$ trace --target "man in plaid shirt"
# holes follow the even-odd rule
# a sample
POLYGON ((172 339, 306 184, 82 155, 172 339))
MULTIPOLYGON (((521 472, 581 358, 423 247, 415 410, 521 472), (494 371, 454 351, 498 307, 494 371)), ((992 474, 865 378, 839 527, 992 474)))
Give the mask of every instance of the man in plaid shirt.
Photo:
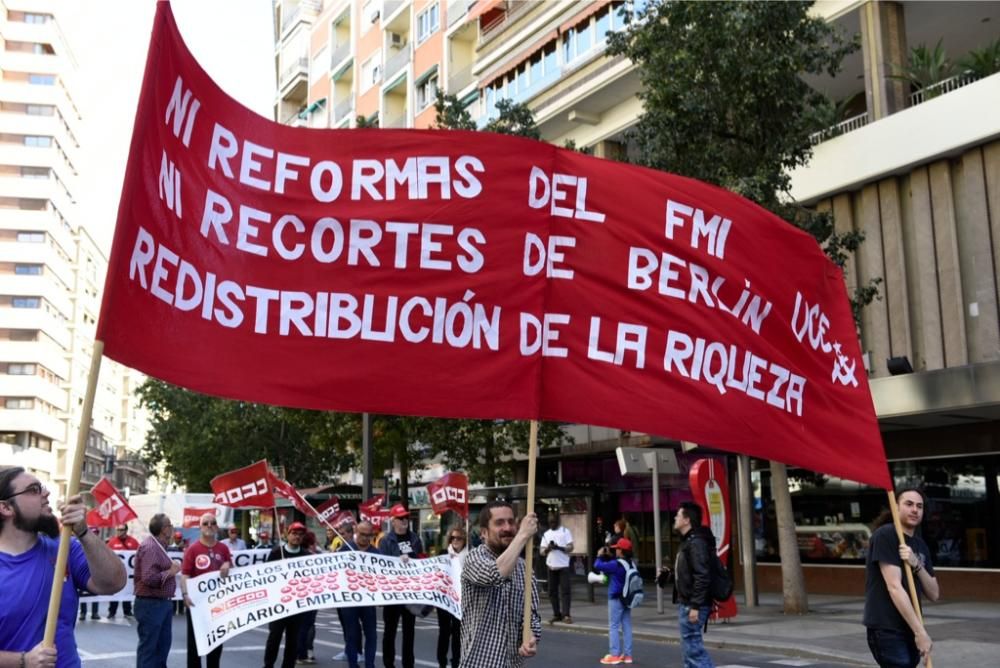
POLYGON ((525 591, 525 563, 520 554, 528 540, 537 533, 537 516, 531 512, 523 518, 518 529, 511 505, 505 501, 492 501, 480 512, 479 523, 483 544, 468 553, 462 571, 462 601, 461 668, 519 668, 527 657, 535 656, 541 629, 536 582, 531 578, 532 613, 531 622, 532 638, 523 643, 523 611, 525 591))

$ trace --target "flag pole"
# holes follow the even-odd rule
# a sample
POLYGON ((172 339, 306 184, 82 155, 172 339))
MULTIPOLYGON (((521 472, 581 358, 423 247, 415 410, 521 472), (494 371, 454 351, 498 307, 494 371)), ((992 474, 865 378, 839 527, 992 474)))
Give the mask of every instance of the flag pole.
MULTIPOLYGON (((85 456, 85 449, 89 434, 97 385, 104 345, 103 341, 97 340, 94 343, 86 390, 76 446, 67 488, 66 501, 79 493, 82 466, 85 456)), ((60 534, 60 540, 54 570, 54 574, 43 638, 43 647, 54 648, 56 631, 64 581, 61 575, 66 573, 70 541, 73 535, 72 527, 62 526, 60 534)))
MULTIPOLYGON (((523 643, 528 643, 533 637, 531 626, 533 561, 534 535, 527 542, 525 548, 524 597, 524 604, 522 638, 523 643)), ((539 424, 537 420, 530 420, 530 428, 528 462, 527 499, 526 514, 534 512, 535 502, 535 490, 538 429, 539 424)))
MULTIPOLYGON (((911 602, 918 619, 922 625, 924 623, 915 583, 914 576, 909 562, 904 560, 903 565, 906 576, 911 602)), ((897 503, 893 489, 887 489, 887 493, 895 529, 900 545, 905 545, 905 540, 897 503)), ((925 658, 925 665, 929 668, 933 668, 931 657, 929 654, 925 658)))

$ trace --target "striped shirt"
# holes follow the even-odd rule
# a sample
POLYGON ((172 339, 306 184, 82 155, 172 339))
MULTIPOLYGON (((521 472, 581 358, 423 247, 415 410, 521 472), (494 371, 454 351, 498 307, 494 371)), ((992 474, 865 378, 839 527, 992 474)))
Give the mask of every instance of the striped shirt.
POLYGON ((141 597, 171 599, 174 595, 176 584, 176 576, 170 574, 169 570, 173 562, 162 545, 154 537, 149 536, 139 547, 136 553, 134 563, 134 585, 135 595, 141 597))
MULTIPOLYGON (((519 558, 512 574, 507 579, 500 575, 496 562, 497 556, 484 544, 468 552, 462 570, 461 668, 520 668, 526 659, 518 654, 522 641, 525 561, 519 558)), ((532 604, 531 627, 534 637, 539 640, 541 632, 541 621, 538 611, 538 593, 536 580, 532 577, 532 604)))

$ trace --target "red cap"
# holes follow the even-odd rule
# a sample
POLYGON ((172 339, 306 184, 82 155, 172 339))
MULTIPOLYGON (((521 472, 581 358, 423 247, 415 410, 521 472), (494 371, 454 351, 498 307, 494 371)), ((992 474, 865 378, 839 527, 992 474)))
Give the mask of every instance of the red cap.
POLYGON ((632 542, 626 538, 619 538, 615 543, 611 545, 612 548, 631 551, 633 548, 632 542))
POLYGON ((395 504, 390 510, 390 515, 394 518, 409 518, 409 512, 405 506, 401 504, 395 504))
POLYGON ((269 532, 265 530, 263 530, 258 533, 259 537, 264 538, 268 537, 269 536, 269 532))
POLYGON ((181 537, 183 536, 182 532, 178 531, 177 530, 174 534, 174 538, 177 539, 183 538, 181 537))
POLYGON ((288 531, 306 531, 306 526, 302 523, 297 521, 292 523, 289 527, 288 531))

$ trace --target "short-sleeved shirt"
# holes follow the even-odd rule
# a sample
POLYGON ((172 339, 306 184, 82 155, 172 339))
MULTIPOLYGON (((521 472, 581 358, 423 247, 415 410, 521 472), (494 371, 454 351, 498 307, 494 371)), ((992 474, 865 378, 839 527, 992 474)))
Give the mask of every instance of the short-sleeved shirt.
MULTIPOLYGON (((3 584, 3 603, 0 607, 0 650, 27 653, 43 639, 59 541, 39 534, 39 541, 29 550, 16 556, 0 552, 0 580, 3 584)), ((57 668, 75 668, 81 665, 75 641, 74 632, 80 590, 85 590, 91 575, 82 546, 74 537, 70 544, 67 573, 63 588, 56 633, 57 668)))
POLYGON ((207 547, 200 540, 191 544, 185 551, 181 571, 183 575, 190 577, 196 577, 202 574, 219 570, 223 563, 231 561, 231 554, 228 547, 220 541, 211 547, 207 547))
MULTIPOLYGON (((891 600, 886 584, 880 569, 881 562, 900 567, 900 576, 904 588, 908 588, 899 553, 899 541, 893 524, 887 524, 877 529, 871 536, 866 561, 866 574, 865 601, 863 622, 866 627, 907 632, 910 628, 891 600)), ((920 537, 904 535, 907 544, 920 560, 922 565, 930 575, 934 576, 934 571, 929 548, 920 537)), ((918 596, 924 595, 919 580, 915 577, 918 596)))
POLYGON ((570 557, 568 553, 563 550, 553 549, 548 549, 553 544, 564 548, 573 542, 573 538, 571 532, 564 525, 554 529, 549 529, 544 532, 540 545, 543 549, 547 549, 546 560, 546 564, 548 568, 553 569, 565 568, 569 566, 570 562, 570 557))

